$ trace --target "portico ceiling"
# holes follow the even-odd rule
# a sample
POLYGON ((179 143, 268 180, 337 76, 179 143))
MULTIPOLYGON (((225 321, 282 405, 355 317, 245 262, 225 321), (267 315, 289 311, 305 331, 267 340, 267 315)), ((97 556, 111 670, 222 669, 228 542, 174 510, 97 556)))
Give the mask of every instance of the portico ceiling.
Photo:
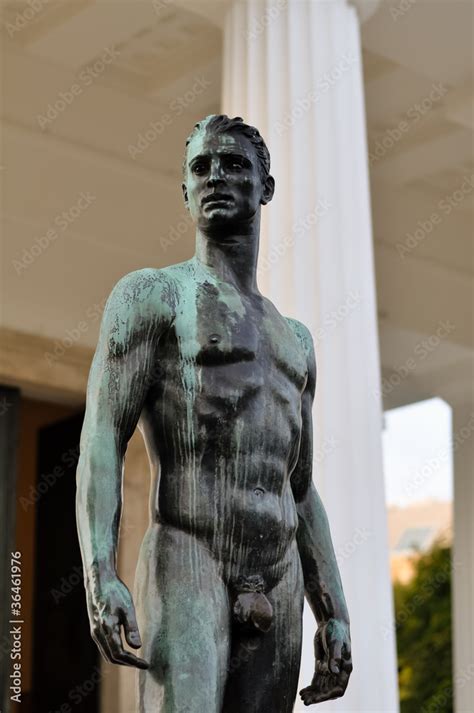
MULTIPOLYGON (((196 120, 219 109, 222 55, 222 20, 226 3, 218 0, 6 0, 2 3, 3 75, 2 133, 3 137, 3 326, 62 340, 107 295, 115 281, 124 273, 143 266, 160 266, 185 259, 193 253, 193 238, 180 197, 181 161, 185 137, 196 120), (78 208, 81 192, 93 196, 84 211, 78 208), (68 215, 64 230, 58 224, 58 216, 68 215), (57 237, 44 238, 53 226, 57 237)), ((362 35, 382 360, 386 374, 398 366, 411 340, 433 334, 441 320, 450 320, 456 325, 436 351, 436 357, 420 366, 417 374, 469 368, 472 351, 472 293, 474 277, 472 220, 474 183, 472 80, 472 2, 381 2, 362 28, 362 35), (405 344, 405 351, 394 349, 394 344, 405 344)), ((98 321, 90 318, 77 343, 92 347, 97 339, 98 321)), ((422 389, 429 391, 433 382, 428 377, 422 389)))

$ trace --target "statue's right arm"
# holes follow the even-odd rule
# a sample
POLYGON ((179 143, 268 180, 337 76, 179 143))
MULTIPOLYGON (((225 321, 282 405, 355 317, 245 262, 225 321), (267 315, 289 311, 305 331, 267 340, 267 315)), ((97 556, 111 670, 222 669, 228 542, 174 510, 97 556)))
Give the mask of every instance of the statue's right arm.
POLYGON ((147 668, 147 663, 122 647, 121 629, 123 625, 128 645, 139 649, 141 642, 133 603, 129 590, 117 575, 117 547, 122 505, 122 482, 125 451, 139 419, 147 392, 154 378, 154 361, 157 340, 171 322, 171 309, 164 296, 169 294, 163 274, 156 270, 141 270, 125 276, 114 288, 105 307, 98 344, 89 375, 85 418, 81 435, 80 455, 77 472, 77 491, 76 510, 79 539, 83 563, 87 603, 92 635, 105 659, 113 663, 147 668))

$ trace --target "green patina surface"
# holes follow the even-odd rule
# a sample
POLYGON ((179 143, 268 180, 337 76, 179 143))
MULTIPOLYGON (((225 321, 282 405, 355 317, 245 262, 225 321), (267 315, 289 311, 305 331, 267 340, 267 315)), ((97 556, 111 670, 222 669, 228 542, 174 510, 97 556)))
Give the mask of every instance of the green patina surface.
POLYGON ((139 270, 124 277, 113 290, 104 313, 99 342, 91 370, 78 473, 77 515, 92 635, 106 660, 139 668, 139 713, 289 713, 293 710, 300 662, 303 596, 305 592, 317 619, 315 678, 301 696, 307 705, 343 695, 351 670, 348 615, 324 509, 312 482, 312 404, 317 376, 310 332, 296 320, 286 320, 258 290, 256 275, 261 206, 271 200, 274 186, 267 149, 255 129, 222 116, 204 120, 187 145, 183 190, 185 202, 196 225, 196 254, 191 260, 164 268, 139 270), (150 459, 152 479, 151 518, 138 563, 135 602, 117 574, 116 559, 122 500, 123 461, 127 444, 137 425, 141 427, 150 459), (122 635, 133 649, 142 647, 140 658, 124 647, 122 635))

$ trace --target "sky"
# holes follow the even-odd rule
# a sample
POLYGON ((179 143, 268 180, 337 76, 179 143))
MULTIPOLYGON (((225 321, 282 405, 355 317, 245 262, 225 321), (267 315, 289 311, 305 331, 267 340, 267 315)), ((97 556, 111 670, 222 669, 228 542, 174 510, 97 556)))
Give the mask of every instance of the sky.
POLYGON ((405 506, 429 499, 435 499, 441 501, 451 501, 453 497, 453 473, 451 447, 451 409, 446 402, 438 398, 434 398, 385 412, 385 427, 383 433, 383 453, 386 496, 387 505, 405 506))

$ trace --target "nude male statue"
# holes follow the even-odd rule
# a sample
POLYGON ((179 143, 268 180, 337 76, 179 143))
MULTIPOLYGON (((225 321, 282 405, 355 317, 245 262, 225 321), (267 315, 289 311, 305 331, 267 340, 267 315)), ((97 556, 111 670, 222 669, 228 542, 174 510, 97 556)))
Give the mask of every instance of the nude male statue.
POLYGON ((305 592, 317 621, 314 679, 300 694, 306 706, 344 695, 352 667, 348 615, 325 510, 312 482, 312 404, 317 376, 310 332, 296 320, 284 318, 258 290, 256 279, 261 207, 271 200, 274 190, 268 150, 258 131, 237 119, 215 114, 198 123, 187 142, 183 184, 184 200, 196 225, 196 252, 191 260, 162 269, 144 269, 128 274, 115 286, 106 307, 90 376, 78 471, 77 515, 92 636, 106 661, 138 668, 138 710, 143 713, 290 713, 294 707, 300 663, 303 600, 305 592), (150 525, 141 547, 136 580, 136 598, 142 632, 140 637, 132 595, 115 571, 121 504, 123 462, 127 444, 137 424, 144 437, 153 475, 150 525), (142 659, 123 647, 122 628, 129 647, 142 649, 142 659))

